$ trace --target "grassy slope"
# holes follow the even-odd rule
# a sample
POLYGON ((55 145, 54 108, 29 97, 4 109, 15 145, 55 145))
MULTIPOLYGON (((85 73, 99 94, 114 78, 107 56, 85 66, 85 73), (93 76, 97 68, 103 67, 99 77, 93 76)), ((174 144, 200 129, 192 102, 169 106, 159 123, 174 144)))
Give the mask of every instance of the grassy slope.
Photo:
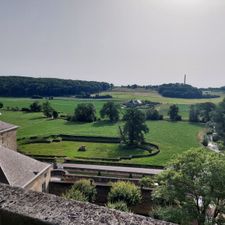
MULTIPOLYGON (((42 113, 32 113, 10 112, 2 111, 3 114, 0 119, 20 126, 18 133, 18 138, 22 137, 39 135, 64 134, 87 135, 114 136, 118 136, 118 125, 111 124, 105 121, 101 121, 94 123, 72 123, 62 120, 50 120, 42 117, 42 113)), ((157 121, 155 122, 147 122, 150 129, 150 133, 146 135, 147 140, 159 145, 161 150, 159 155, 152 158, 140 159, 135 159, 128 162, 164 165, 164 164, 175 155, 183 152, 192 147, 195 147, 199 145, 197 139, 197 134, 202 128, 202 126, 190 124, 186 122, 173 123, 165 121, 157 121)), ((188 118, 189 105, 208 101, 216 103, 220 102, 224 96, 222 93, 220 98, 212 99, 186 99, 164 98, 155 92, 143 90, 131 90, 123 89, 122 91, 117 89, 116 91, 106 93, 113 95, 113 101, 122 102, 132 99, 140 99, 160 102, 162 104, 158 107, 161 113, 163 113, 166 117, 168 109, 171 104, 178 104, 179 106, 181 115, 186 119, 188 118)), ((77 103, 90 102, 94 104, 98 113, 102 105, 108 100, 83 100, 68 98, 58 98, 50 101, 52 106, 57 110, 64 113, 72 114, 77 103)), ((4 107, 27 107, 35 100, 26 98, 0 98, 0 102, 4 102, 4 107)))
MULTIPOLYGON (((41 113, 4 112, 1 118, 4 121, 10 122, 20 126, 18 133, 19 138, 27 136, 43 135, 58 134, 68 134, 81 135, 118 136, 118 124, 113 124, 103 121, 92 123, 71 123, 60 119, 58 120, 50 120, 42 117, 41 113)), ((202 126, 193 124, 189 124, 188 122, 179 122, 175 123, 164 121, 148 121, 147 124, 150 129, 150 133, 146 135, 146 140, 159 145, 161 152, 159 155, 151 158, 139 159, 135 159, 127 162, 131 162, 149 164, 163 165, 176 154, 182 153, 190 148, 199 146, 198 142, 197 137, 198 132, 202 129, 202 126)), ((95 156, 98 157, 97 153, 95 156)))

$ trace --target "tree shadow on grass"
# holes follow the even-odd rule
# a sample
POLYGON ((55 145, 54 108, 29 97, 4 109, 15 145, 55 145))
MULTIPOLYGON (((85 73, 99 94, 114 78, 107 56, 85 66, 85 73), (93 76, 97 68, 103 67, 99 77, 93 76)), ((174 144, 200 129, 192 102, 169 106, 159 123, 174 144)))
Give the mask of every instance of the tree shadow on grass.
POLYGON ((30 120, 35 120, 46 119, 46 117, 40 116, 36 117, 30 118, 30 120))
POLYGON ((117 123, 115 123, 108 121, 98 121, 93 123, 93 127, 104 127, 109 126, 113 126, 117 123))
POLYGON ((79 125, 90 124, 86 122, 79 122, 75 121, 77 122, 69 121, 65 121, 65 125, 79 125))

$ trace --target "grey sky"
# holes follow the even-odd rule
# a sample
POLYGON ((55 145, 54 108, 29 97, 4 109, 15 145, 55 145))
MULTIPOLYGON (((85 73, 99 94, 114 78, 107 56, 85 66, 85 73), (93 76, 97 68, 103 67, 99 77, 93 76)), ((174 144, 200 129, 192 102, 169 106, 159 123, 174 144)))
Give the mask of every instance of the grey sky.
POLYGON ((0 75, 24 75, 106 81, 118 84, 155 84, 169 82, 182 82, 184 73, 187 73, 189 83, 196 86, 225 86, 225 0, 18 0, 0 0, 0 75))

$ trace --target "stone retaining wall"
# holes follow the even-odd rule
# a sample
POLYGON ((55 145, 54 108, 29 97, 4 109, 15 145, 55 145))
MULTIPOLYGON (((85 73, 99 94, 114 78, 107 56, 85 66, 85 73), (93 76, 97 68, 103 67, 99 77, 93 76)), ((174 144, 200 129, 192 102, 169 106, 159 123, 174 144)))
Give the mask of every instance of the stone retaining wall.
POLYGON ((173 225, 170 223, 154 220, 150 218, 139 216, 134 214, 121 212, 92 204, 66 200, 57 196, 48 194, 28 191, 18 188, 0 184, 0 225, 28 225, 32 224, 39 225, 43 225, 47 224, 52 225, 73 225, 77 224, 82 225, 121 225, 119 224, 128 225, 173 225))

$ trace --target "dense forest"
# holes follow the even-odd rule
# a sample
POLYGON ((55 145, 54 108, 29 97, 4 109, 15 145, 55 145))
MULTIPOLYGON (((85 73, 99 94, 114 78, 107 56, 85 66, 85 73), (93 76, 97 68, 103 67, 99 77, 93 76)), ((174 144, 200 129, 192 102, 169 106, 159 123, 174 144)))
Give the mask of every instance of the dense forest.
POLYGON ((203 91, 197 88, 190 85, 177 83, 173 84, 172 83, 170 84, 165 84, 161 85, 158 87, 158 91, 161 95, 165 97, 178 98, 185 98, 189 99, 200 98, 212 98, 219 97, 215 95, 205 94, 204 95, 203 91))
POLYGON ((0 76, 0 96, 9 97, 21 97, 44 96, 66 96, 97 93, 108 90, 113 86, 111 84, 104 82, 87 81, 75 80, 70 80, 51 78, 34 78, 30 77, 8 76, 0 76))

